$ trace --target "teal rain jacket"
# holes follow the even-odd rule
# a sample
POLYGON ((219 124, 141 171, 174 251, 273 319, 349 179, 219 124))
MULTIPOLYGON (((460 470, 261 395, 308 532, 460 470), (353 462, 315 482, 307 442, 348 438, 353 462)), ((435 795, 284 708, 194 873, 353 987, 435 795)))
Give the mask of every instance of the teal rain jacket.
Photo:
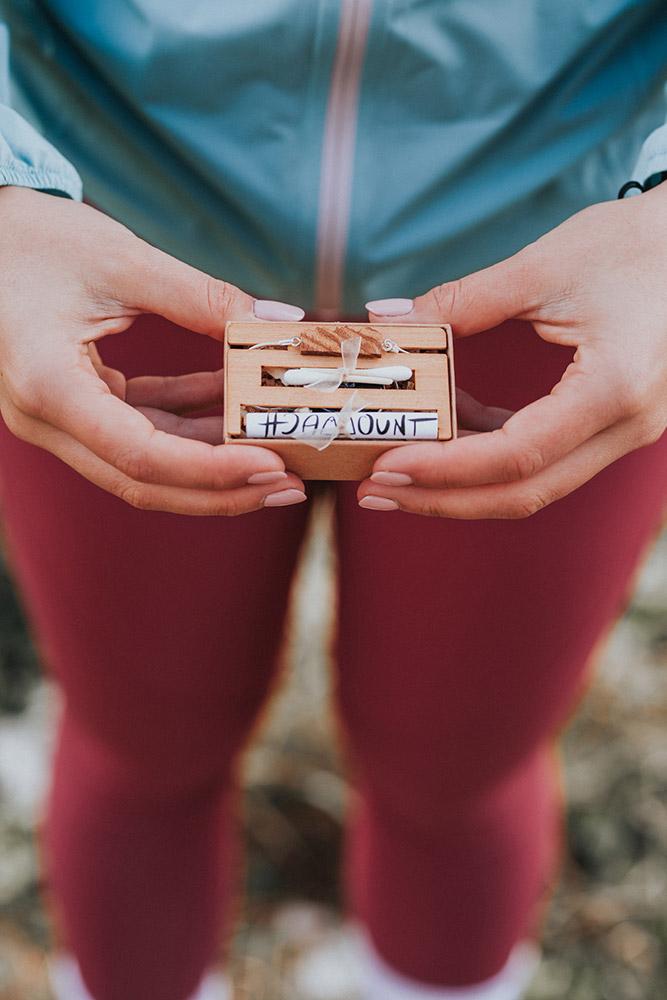
POLYGON ((667 74, 667 4, 661 0, 166 0, 0 0, 0 182, 57 191, 75 197, 85 196, 160 247, 259 296, 294 301, 326 313, 359 312, 367 299, 414 293, 507 256, 588 203, 611 198, 632 173, 644 141, 651 134, 635 174, 642 178, 667 168, 667 128, 663 90, 667 74))

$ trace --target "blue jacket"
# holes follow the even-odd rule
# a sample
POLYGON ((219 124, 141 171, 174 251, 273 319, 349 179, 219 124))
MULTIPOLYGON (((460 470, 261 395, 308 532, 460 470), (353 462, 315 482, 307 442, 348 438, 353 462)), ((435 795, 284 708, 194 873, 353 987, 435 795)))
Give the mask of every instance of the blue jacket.
MULTIPOLYGON (((631 174, 645 138, 666 120, 663 89, 667 75, 667 2, 657 0, 197 0, 0 0, 0 137, 0 181, 81 196, 81 177, 86 196, 156 245, 261 297, 279 298, 335 313, 359 311, 368 298, 412 294, 512 253, 586 204, 611 197, 631 174)), ((640 176, 667 168, 667 128, 651 136, 637 171, 640 176)))

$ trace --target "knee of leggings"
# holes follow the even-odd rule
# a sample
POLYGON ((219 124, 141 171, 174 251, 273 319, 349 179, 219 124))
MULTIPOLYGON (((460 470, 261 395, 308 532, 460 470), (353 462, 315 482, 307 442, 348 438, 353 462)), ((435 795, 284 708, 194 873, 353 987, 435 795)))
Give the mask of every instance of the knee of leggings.
POLYGON ((475 819, 483 824, 485 819, 518 807, 523 808, 527 799, 553 785, 557 774, 557 765, 549 745, 531 745, 523 754, 505 755, 501 753, 481 761, 475 759, 474 754, 459 754, 452 758, 438 758, 432 755, 411 754, 399 745, 391 751, 375 755, 367 752, 357 758, 360 792, 371 807, 411 829, 431 833, 450 828, 459 821, 466 824, 475 819))
POLYGON ((105 676, 96 685, 94 681, 66 686, 60 752, 82 771, 93 771, 144 793, 170 793, 229 779, 236 756, 245 743, 270 688, 275 668, 263 670, 222 669, 219 678, 207 677, 205 684, 195 678, 189 685, 185 666, 182 682, 161 683, 158 665, 155 682, 145 686, 133 685, 130 672, 123 679, 105 676))
POLYGON ((225 786, 233 784, 235 760, 246 739, 252 723, 252 716, 216 720, 189 713, 183 708, 180 714, 153 712, 147 713, 144 725, 125 726, 117 723, 93 728, 69 711, 64 713, 57 755, 63 773, 76 773, 128 795, 154 796, 161 798, 182 794, 214 784, 225 786))

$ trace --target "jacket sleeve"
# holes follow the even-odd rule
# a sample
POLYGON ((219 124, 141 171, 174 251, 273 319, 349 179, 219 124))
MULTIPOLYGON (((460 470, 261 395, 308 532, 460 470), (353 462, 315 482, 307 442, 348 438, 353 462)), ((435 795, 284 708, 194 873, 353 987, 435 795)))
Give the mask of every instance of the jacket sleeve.
POLYGON ((78 200, 82 198, 82 182, 75 168, 22 117, 10 106, 9 51, 9 31, 0 18, 0 186, 13 185, 51 191, 78 200))
MULTIPOLYGON (((653 131, 644 142, 633 172, 632 179, 637 180, 643 185, 651 178, 667 171, 667 122, 653 131)), ((667 86, 664 93, 667 100, 667 86)))

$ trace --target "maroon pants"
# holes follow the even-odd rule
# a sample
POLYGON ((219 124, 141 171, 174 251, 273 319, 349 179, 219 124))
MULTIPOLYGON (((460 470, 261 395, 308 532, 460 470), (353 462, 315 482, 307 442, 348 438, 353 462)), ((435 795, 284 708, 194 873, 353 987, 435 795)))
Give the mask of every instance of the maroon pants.
MULTIPOLYGON (((658 526, 667 486, 667 440, 624 458, 574 494, 524 522, 459 522, 360 510, 351 484, 338 488, 338 537, 341 583, 336 694, 361 794, 349 829, 346 871, 350 901, 388 963, 408 976, 431 984, 462 985, 485 979, 500 969, 515 941, 532 930, 538 902, 551 876, 558 840, 558 798, 551 752, 554 734, 577 699, 591 649, 622 606, 637 561, 658 526)), ((307 505, 255 513, 235 519, 197 518, 137 511, 95 488, 50 456, 13 438, 3 428, 0 440, 4 515, 13 563, 45 655, 66 696, 47 825, 47 875, 70 941, 95 1000, 185 1000, 213 954, 229 891, 225 854, 229 849, 228 808, 235 759, 272 679, 288 589, 307 515, 307 505)), ((515 323, 457 344, 458 383, 486 402, 515 408, 550 389, 568 362, 569 352, 543 343, 527 328, 515 323)), ((103 353, 128 374, 167 373, 218 367, 219 345, 147 317, 130 333, 111 338, 103 353)))

